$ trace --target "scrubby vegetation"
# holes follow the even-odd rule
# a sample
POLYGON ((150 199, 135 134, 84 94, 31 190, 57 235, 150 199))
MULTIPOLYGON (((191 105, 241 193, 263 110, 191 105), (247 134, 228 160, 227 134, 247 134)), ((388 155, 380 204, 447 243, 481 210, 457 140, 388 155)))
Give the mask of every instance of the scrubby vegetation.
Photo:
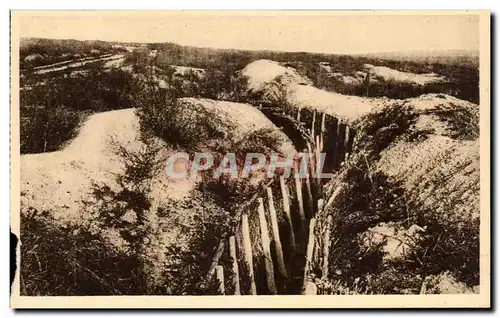
POLYGON ((420 114, 414 107, 406 103, 399 103, 386 107, 378 111, 370 113, 361 119, 355 126, 362 127, 359 133, 362 134, 362 138, 358 138, 358 142, 355 146, 354 152, 363 151, 371 160, 375 160, 379 158, 380 153, 392 143, 399 140, 408 141, 422 141, 429 134, 434 132, 430 129, 424 130, 416 128, 416 122, 420 114))
MULTIPOLYGON (((420 143, 433 131, 421 131, 416 128, 415 121, 417 114, 413 108, 404 104, 398 104, 366 116, 358 125, 357 140, 354 153, 342 168, 342 180, 345 184, 339 197, 330 209, 320 216, 320 225, 329 214, 335 219, 333 245, 329 260, 331 270, 328 277, 322 277, 321 266, 316 268, 317 283, 322 293, 329 294, 350 294, 354 293, 383 294, 419 294, 430 276, 446 272, 468 290, 479 284, 479 219, 450 213, 445 218, 436 206, 416 202, 411 196, 418 195, 407 191, 400 181, 395 180, 376 167, 382 151, 392 144, 400 142, 420 143)), ((450 209, 459 203, 460 198, 455 198, 447 204, 450 209)), ((463 136, 467 137, 468 129, 462 129, 463 136)))
POLYGON ((450 137, 463 140, 476 140, 479 136, 479 109, 476 107, 468 107, 451 104, 453 105, 439 105, 433 113, 442 121, 447 124, 451 132, 450 137))
MULTIPOLYGON (((259 59, 267 59, 284 63, 297 69, 299 73, 313 80, 315 86, 344 94, 373 97, 404 98, 414 97, 428 93, 446 93, 475 103, 479 103, 479 71, 475 63, 461 63, 460 56, 455 60, 451 59, 435 60, 425 63, 414 61, 405 61, 364 56, 357 56, 295 52, 250 51, 236 50, 211 49, 182 46, 171 43, 149 44, 149 49, 159 50, 157 54, 152 60, 154 64, 161 68, 165 68, 171 65, 181 65, 205 69, 215 69, 222 70, 226 74, 231 74, 243 68, 248 64, 259 59), (363 64, 370 64, 389 67, 400 71, 416 73, 435 73, 450 79, 444 83, 432 83, 421 87, 408 83, 379 80, 375 83, 361 85, 345 83, 334 78, 327 78, 321 75, 319 64, 321 62, 328 63, 333 71, 348 76, 354 76, 357 71, 363 70, 363 64)), ((139 61, 147 60, 147 51, 129 53, 130 56, 144 55, 139 61)))
MULTIPOLYGON (((258 188, 245 180, 239 182, 222 177, 200 184, 197 189, 181 201, 154 202, 151 194, 153 181, 165 160, 159 153, 162 148, 155 140, 160 139, 171 147, 191 152, 207 147, 206 140, 211 138, 215 142, 212 146, 219 161, 227 152, 235 151, 242 167, 245 152, 277 151, 278 140, 266 129, 255 131, 233 145, 227 135, 235 129, 214 114, 202 109, 197 113, 198 119, 191 118, 186 111, 190 106, 177 100, 177 92, 186 93, 173 87, 160 88, 149 74, 142 80, 130 79, 129 75, 117 70, 115 75, 108 73, 94 73, 74 79, 68 77, 69 84, 57 78, 49 79, 55 86, 47 90, 54 101, 49 105, 67 104, 75 115, 110 109, 135 106, 140 123, 143 148, 132 152, 122 145, 114 145, 116 153, 122 158, 124 169, 111 184, 101 182, 94 185, 82 212, 83 220, 72 225, 62 225, 47 212, 43 217, 37 215, 23 221, 22 239, 23 243, 23 281, 30 282, 22 292, 26 295, 88 295, 95 294, 112 295, 147 294, 174 295, 218 294, 218 287, 213 275, 207 275, 213 262, 212 258, 222 239, 231 233, 240 203, 258 188), (90 99, 109 87, 125 89, 122 96, 111 98, 116 104, 104 103, 102 99, 90 99), (51 240, 42 236, 44 232, 52 233, 57 239, 51 240), (67 259, 76 266, 57 265, 67 259), (31 252, 40 243, 44 248, 38 253, 31 252), (71 94, 83 95, 81 99, 73 100, 71 94), (119 85, 111 86, 113 79, 120 79, 119 85), (97 78, 102 79, 95 84, 87 81, 97 78), (166 239, 176 233, 176 240, 166 239)), ((64 116, 53 119, 54 132, 49 130, 46 137, 24 138, 28 141, 50 140, 54 142, 40 151, 57 150, 61 142, 69 139, 72 135, 60 136, 62 123, 77 123, 64 116)), ((25 94, 24 100, 34 102, 41 90, 25 94)), ((42 104, 35 115, 40 116, 42 109, 50 117, 49 108, 42 104)), ((230 259, 225 255, 219 262, 229 264, 230 259)), ((68 133, 74 133, 77 127, 67 127, 68 133)), ((35 127, 28 131, 34 134, 41 129, 35 127)), ((231 280, 231 272, 226 272, 226 279, 231 280)), ((45 103, 52 100, 44 97, 40 99, 45 103)))
MULTIPOLYGON (((330 255, 330 265, 333 270, 328 278, 319 281, 318 285, 323 289, 322 293, 349 293, 398 294, 403 293, 418 294, 426 277, 448 271, 460 282, 464 283, 470 288, 479 284, 479 220, 466 221, 444 218, 431 207, 409 204, 405 192, 398 183, 390 180, 384 173, 372 171, 373 167, 362 162, 350 167, 346 177, 348 185, 331 211, 339 222, 334 226, 336 235, 334 248, 330 255), (380 240, 374 239, 371 246, 365 246, 360 239, 366 230, 381 224, 405 233, 415 224, 424 229, 423 235, 407 237, 406 241, 399 241, 399 249, 405 253, 403 258, 386 259, 384 247, 388 239, 399 240, 388 236, 380 240)), ((318 267, 317 274, 321 278, 321 272, 318 267)))
POLYGON ((223 144, 234 129, 231 124, 218 117, 218 115, 204 108, 200 108, 195 112, 191 109, 192 105, 183 102, 177 99, 176 91, 162 88, 159 87, 152 82, 147 82, 143 84, 138 95, 136 95, 137 114, 139 118, 142 132, 147 135, 156 136, 167 142, 175 147, 193 151, 200 150, 207 145, 207 141, 215 141, 220 140, 223 144))
MULTIPOLYGON (((413 97, 427 93, 446 93, 478 104, 479 98, 479 72, 476 61, 468 57, 464 60, 461 55, 439 59, 413 60, 406 58, 395 59, 390 57, 358 56, 296 52, 251 51, 202 48, 183 46, 172 43, 153 43, 142 49, 136 44, 129 44, 139 49, 129 53, 122 47, 99 41, 52 40, 44 39, 26 39, 21 46, 21 68, 27 68, 38 65, 49 64, 70 59, 74 56, 89 56, 107 53, 125 53, 129 61, 139 65, 144 65, 148 60, 163 70, 173 65, 193 67, 211 70, 216 70, 225 74, 233 74, 251 62, 260 59, 267 59, 285 63, 296 68, 302 74, 315 81, 316 86, 341 93, 363 96, 385 96, 391 98, 404 98, 413 97), (358 71, 362 70, 364 64, 370 64, 389 67, 400 71, 416 73, 435 73, 450 79, 447 83, 429 84, 421 87, 399 82, 381 81, 375 84, 365 85, 357 85, 347 84, 337 80, 320 76, 319 62, 328 63, 334 72, 338 72, 348 76, 353 76, 358 71), (157 50, 156 56, 149 57, 150 50, 157 50), (27 56, 32 56, 32 60, 25 61, 27 56)), ((226 82, 229 77, 216 77, 220 82, 226 82)), ((219 86, 224 87, 224 83, 219 83, 219 86)))
POLYGON ((69 296, 138 294, 142 293, 141 275, 138 271, 138 265, 137 255, 129 255, 111 247, 109 243, 81 224, 71 224, 63 226, 54 221, 49 215, 49 211, 41 211, 31 210, 28 214, 21 213, 21 295, 38 296, 50 296, 65 295, 69 296))
MULTIPOLYGON (((367 79, 360 80, 360 83, 347 83, 339 79, 332 77, 321 76, 317 71, 304 70, 305 66, 302 66, 302 73, 315 80, 315 85, 321 88, 343 94, 371 97, 385 97, 397 99, 405 99, 431 93, 442 93, 447 94, 475 103, 479 103, 479 72, 477 68, 470 66, 441 64, 437 63, 428 65, 405 63, 381 60, 374 61, 365 61, 369 64, 374 63, 378 66, 386 66, 397 70, 416 73, 422 73, 431 72, 445 76, 448 80, 444 82, 436 83, 428 83, 422 86, 413 84, 413 83, 379 79, 375 81, 367 79)), ((362 70, 361 61, 357 61, 354 67, 346 69, 341 67, 334 63, 333 68, 344 75, 351 76, 355 76, 355 72, 362 70)), ((314 66, 310 65, 308 67, 314 70, 314 66)))

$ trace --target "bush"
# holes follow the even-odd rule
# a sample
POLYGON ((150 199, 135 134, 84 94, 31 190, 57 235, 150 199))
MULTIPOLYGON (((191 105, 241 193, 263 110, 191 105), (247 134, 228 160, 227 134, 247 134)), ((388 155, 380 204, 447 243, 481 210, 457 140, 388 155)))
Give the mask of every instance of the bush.
MULTIPOLYGON (((330 213, 336 221, 336 237, 331 240, 337 242, 333 247, 330 256, 330 277, 327 281, 319 280, 319 284, 329 293, 355 292, 384 294, 405 293, 420 293, 420 287, 427 276, 448 272, 461 282, 471 286, 479 284, 479 220, 465 216, 445 215, 433 209, 432 204, 416 203, 415 195, 420 195, 404 188, 400 182, 389 178, 386 174, 376 168, 381 152, 393 143, 415 141, 425 137, 430 131, 416 129, 415 124, 419 114, 409 104, 397 104, 371 112, 357 123, 355 150, 342 169, 345 188, 330 210, 325 213, 330 213), (395 230, 408 230, 413 224, 425 228, 418 242, 414 242, 411 253, 406 254, 403 259, 384 259, 382 249, 375 246, 369 249, 361 247, 357 235, 382 222, 391 222, 397 225, 395 230)), ((457 108, 441 106, 429 112, 447 122, 454 137, 461 139, 474 138, 474 109, 465 108, 454 114, 448 113, 457 108)), ((456 197, 447 204, 452 210, 461 199, 456 197)), ((318 267, 317 272, 322 273, 318 267)))
POLYGON ((190 151, 195 151, 207 147, 210 141, 219 141, 224 142, 231 139, 230 135, 234 128, 232 124, 219 117, 217 113, 203 107, 198 107, 194 109, 195 106, 186 101, 178 100, 175 91, 170 89, 160 88, 152 81, 147 81, 144 85, 136 100, 137 106, 136 113, 140 121, 141 132, 146 135, 159 137, 174 147, 190 151))
POLYGON ((159 153, 161 149, 161 143, 144 137, 144 146, 136 151, 129 151, 118 144, 116 149, 124 163, 124 172, 115 179, 118 186, 115 190, 105 184, 95 185, 88 212, 92 211, 94 227, 116 231, 124 241, 130 255, 138 255, 137 271, 141 273, 144 293, 160 295, 167 294, 178 295, 217 294, 217 282, 207 275, 215 248, 234 223, 229 213, 215 204, 210 196, 197 191, 180 201, 168 200, 161 203, 150 196, 155 178, 163 167, 164 159, 159 153), (164 254, 166 262, 158 262, 159 254, 164 254), (176 236, 175 240, 167 239, 173 232, 176 236))
MULTIPOLYGON (((217 204, 226 210, 230 211, 234 211, 252 196, 261 186, 257 183, 250 182, 250 178, 232 178, 231 176, 223 174, 218 178, 214 178, 215 168, 201 172, 203 173, 203 183, 200 183, 199 188, 201 191, 209 193, 217 204)), ((279 153, 282 141, 279 135, 274 131, 270 129, 260 129, 250 133, 239 141, 228 146, 224 149, 220 149, 221 153, 214 153, 214 167, 218 167, 226 153, 233 153, 235 154, 238 173, 240 173, 244 167, 246 156, 249 153, 260 153, 265 155, 269 161, 271 152, 279 153)), ((260 181, 266 181, 265 177, 260 181)))
POLYGON ((247 87, 248 79, 242 76, 236 76, 234 72, 225 68, 217 69, 211 68, 207 69, 203 77, 199 79, 200 84, 199 87, 199 91, 194 97, 202 97, 212 99, 233 101, 236 102, 246 102, 245 94, 247 87))
POLYGON ((479 249, 479 218, 471 220, 461 220, 444 218, 431 209, 416 209, 419 213, 416 214, 418 224, 427 226, 425 239, 419 244, 413 259, 413 264, 418 267, 414 269, 423 276, 438 274, 447 270, 459 280, 469 286, 479 285, 479 262, 480 258, 479 249))
POLYGON ((123 174, 117 175, 116 180, 118 188, 114 189, 105 184, 93 184, 92 201, 87 202, 89 212, 93 214, 92 219, 99 227, 115 229, 129 245, 132 254, 140 255, 145 235, 150 230, 148 224, 151 211, 151 200, 150 196, 152 180, 159 172, 161 162, 158 156, 161 147, 150 139, 144 139, 145 143, 138 151, 129 151, 122 145, 115 145, 117 153, 123 161, 124 167, 123 174))

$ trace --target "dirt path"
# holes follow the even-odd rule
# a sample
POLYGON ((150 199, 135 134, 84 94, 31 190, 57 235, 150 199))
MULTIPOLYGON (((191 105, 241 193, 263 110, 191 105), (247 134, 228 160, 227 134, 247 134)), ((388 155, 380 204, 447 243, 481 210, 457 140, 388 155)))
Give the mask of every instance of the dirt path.
POLYGON ((108 54, 101 56, 97 58, 84 58, 77 60, 72 60, 60 62, 49 65, 37 67, 33 70, 35 74, 43 74, 58 71, 64 70, 70 68, 76 68, 91 63, 95 63, 101 61, 109 61, 123 59, 125 55, 119 54, 114 55, 108 54))

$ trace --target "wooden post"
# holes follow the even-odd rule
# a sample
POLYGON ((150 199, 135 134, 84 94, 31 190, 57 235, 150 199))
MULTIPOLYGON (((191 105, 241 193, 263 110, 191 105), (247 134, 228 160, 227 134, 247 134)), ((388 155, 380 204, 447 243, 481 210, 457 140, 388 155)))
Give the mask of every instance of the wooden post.
POLYGON ((321 139, 324 139, 324 134, 326 131, 325 123, 326 121, 326 114, 324 113, 322 114, 321 127, 321 135, 323 138, 321 139))
POLYGON ((340 184, 334 191, 333 193, 328 200, 326 204, 325 209, 331 206, 336 198, 340 193, 341 189, 342 191, 343 184, 340 184))
POLYGON ((301 116, 301 109, 299 108, 298 110, 296 119, 298 123, 299 122, 300 124, 301 116))
POLYGON ((341 155, 341 151, 340 146, 343 141, 339 140, 340 138, 340 128, 342 124, 342 121, 340 117, 339 116, 337 123, 336 135, 335 148, 335 167, 336 169, 340 167, 340 162, 342 162, 341 155))
POLYGON ((318 134, 316 137, 316 144, 317 146, 315 150, 314 157, 314 167, 312 167, 314 171, 313 173, 313 177, 318 188, 321 183, 319 179, 319 178, 321 171, 317 171, 320 167, 320 155, 322 150, 321 145, 320 137, 318 134))
POLYGON ((329 255, 329 251, 330 245, 331 244, 330 237, 332 221, 332 217, 333 216, 329 215, 326 222, 326 230, 324 235, 323 248, 323 259, 322 274, 322 278, 325 279, 328 277, 329 255))
MULTIPOLYGON (((296 193, 297 201, 299 209, 300 221, 301 219, 301 224, 300 228, 303 229, 305 224, 306 219, 304 209, 303 199, 302 190, 302 185, 301 178, 296 176, 294 176, 294 180, 296 193)), ((294 167, 296 175, 297 174, 299 174, 299 170, 298 165, 296 162, 294 167)))
POLYGON ((242 227, 243 245, 244 251, 245 261, 248 267, 248 270, 250 282, 250 295, 257 295, 256 289, 256 285, 255 280, 253 268, 253 256, 250 235, 248 219, 248 215, 244 214, 242 216, 242 227))
POLYGON ((311 137, 314 138, 315 134, 315 129, 316 115, 316 111, 314 111, 313 114, 313 116, 311 128, 311 137))
POLYGON ((311 267, 314 248, 314 231, 316 219, 312 218, 310 221, 309 230, 309 235, 307 248, 306 257, 306 262, 304 270, 303 290, 307 289, 306 288, 310 267, 311 267))
POLYGON ((222 238, 221 239, 219 242, 216 252, 213 257, 212 260, 208 273, 208 277, 212 277, 213 276, 219 261, 219 260, 223 253, 224 252, 225 240, 226 239, 222 238))
POLYGON ((234 295, 239 295, 241 294, 240 289, 240 283, 238 263, 237 259, 236 248, 236 244, 235 237, 231 236, 229 239, 230 256, 232 259, 233 282, 234 288, 234 295))
POLYGON ((320 135, 316 135, 315 139, 316 149, 315 147, 316 151, 317 152, 321 152, 322 148, 321 147, 320 135))
POLYGON ((275 242, 276 252, 278 264, 278 268, 280 272, 283 277, 287 277, 287 273, 285 264, 283 254, 282 246, 280 238, 279 229, 277 218, 277 213, 274 205, 274 201, 271 187, 266 188, 268 199, 268 204, 271 217, 271 225, 273 233, 274 240, 275 242))
POLYGON ((309 179, 313 176, 315 175, 314 167, 316 163, 315 152, 316 154, 316 148, 313 148, 313 146, 309 141, 307 144, 307 150, 309 158, 308 165, 307 164, 308 168, 309 179))
POLYGON ((320 135, 316 135, 316 146, 314 154, 314 165, 310 168, 313 170, 312 173, 312 178, 316 197, 321 197, 322 187, 322 183, 320 177, 321 171, 320 170, 322 167, 320 163, 321 159, 320 157, 322 149, 321 146, 320 135))
MULTIPOLYGON (((318 244, 315 244, 313 251, 313 255, 311 259, 314 259, 318 261, 319 262, 317 263, 321 263, 320 254, 320 247, 322 247, 318 244)), ((324 204, 324 200, 322 199, 318 199, 317 204, 317 209, 315 217, 319 215, 322 212, 324 204)), ((320 239, 319 237, 318 239, 320 239)), ((322 264, 318 264, 320 265, 322 264)))
POLYGON ((291 217, 290 206, 289 197, 286 184, 285 185, 284 175, 280 176, 280 185, 282 194, 283 202, 283 208, 286 220, 290 228, 290 244, 292 255, 296 250, 296 246, 294 230, 291 217))
POLYGON ((217 279, 219 282, 220 283, 219 288, 219 294, 223 295, 225 294, 224 275, 224 271, 223 266, 218 265, 216 268, 216 273, 217 279))
POLYGON ((309 161, 307 166, 308 168, 308 172, 309 176, 305 178, 306 184, 306 188, 308 196, 308 199, 310 211, 309 210, 310 217, 314 216, 314 205, 310 179, 314 173, 313 170, 315 169, 313 168, 314 162, 312 156, 311 149, 311 145, 312 144, 308 143, 307 144, 308 149, 307 149, 309 157, 309 161))
POLYGON ((348 155, 348 153, 350 150, 348 149, 349 141, 349 135, 350 131, 349 126, 346 125, 345 133, 344 144, 344 150, 345 148, 344 156, 344 160, 346 160, 348 155))
POLYGON ((307 188, 309 206, 310 212, 309 210, 310 217, 313 217, 315 214, 314 209, 314 205, 311 185, 310 178, 309 176, 307 179, 306 177, 306 190, 307 188))
POLYGON ((271 257, 270 246, 270 240, 267 225, 265 214, 263 199, 258 197, 259 206, 258 209, 260 224, 262 243, 264 255, 265 266, 267 274, 267 283, 269 291, 273 294, 277 294, 277 291, 275 283, 273 262, 271 257))

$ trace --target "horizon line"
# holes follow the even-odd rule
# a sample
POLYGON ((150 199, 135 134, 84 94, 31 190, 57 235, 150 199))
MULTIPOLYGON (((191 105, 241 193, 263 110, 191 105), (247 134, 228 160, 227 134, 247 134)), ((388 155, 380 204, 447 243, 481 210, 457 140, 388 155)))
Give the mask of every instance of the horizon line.
POLYGON ((44 37, 20 36, 19 39, 40 39, 47 40, 76 41, 85 42, 96 41, 109 43, 130 44, 172 44, 184 47, 190 47, 202 49, 225 50, 259 52, 269 52, 292 53, 302 53, 326 55, 361 55, 392 54, 417 53, 415 52, 424 53, 422 52, 428 53, 437 52, 444 53, 447 51, 458 51, 479 54, 480 50, 471 48, 461 48, 439 49, 425 49, 403 50, 380 51, 372 52, 374 51, 360 52, 324 52, 299 50, 295 51, 272 49, 250 49, 246 48, 207 46, 188 45, 166 40, 167 41, 152 41, 150 42, 134 41, 104 40, 100 39, 87 39, 65 38, 52 38, 44 37))

